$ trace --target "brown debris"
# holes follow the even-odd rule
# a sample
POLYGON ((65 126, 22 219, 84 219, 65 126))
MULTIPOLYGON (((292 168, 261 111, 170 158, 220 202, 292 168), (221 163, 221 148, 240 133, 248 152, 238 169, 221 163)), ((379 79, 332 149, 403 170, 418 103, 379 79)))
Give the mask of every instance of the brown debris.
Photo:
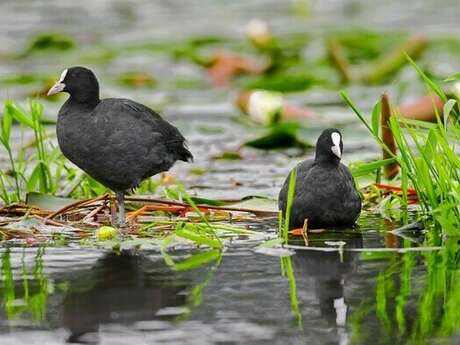
POLYGON ((433 95, 429 95, 431 96, 426 96, 414 102, 410 103, 403 104, 398 107, 398 115, 406 118, 425 121, 436 121, 436 113, 442 114, 443 110, 444 103, 439 96, 433 95))
POLYGON ((213 56, 212 61, 208 69, 209 75, 213 84, 218 87, 226 87, 235 76, 242 74, 262 74, 268 67, 255 60, 224 51, 220 51, 213 56))
MULTIPOLYGON (((385 144, 387 149, 384 149, 383 150, 383 159, 387 159, 392 157, 392 154, 395 155, 397 150, 395 141, 391 130, 389 127, 389 122, 391 115, 391 109, 388 96, 385 94, 383 94, 381 100, 381 134, 382 140, 385 144), (388 148, 390 152, 387 151, 388 148)), ((396 162, 385 166, 384 171, 384 175, 386 179, 392 179, 398 174, 399 170, 399 166, 396 162)))
POLYGON ((329 58, 334 66, 335 66, 341 77, 342 82, 346 83, 352 81, 353 77, 350 69, 348 61, 338 41, 333 39, 328 40, 326 45, 329 58))

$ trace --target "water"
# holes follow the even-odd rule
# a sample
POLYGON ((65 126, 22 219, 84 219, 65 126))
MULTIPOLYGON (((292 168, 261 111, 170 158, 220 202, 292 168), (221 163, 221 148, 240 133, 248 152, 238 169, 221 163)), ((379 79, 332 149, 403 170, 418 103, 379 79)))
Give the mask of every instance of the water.
MULTIPOLYGON (((356 344, 459 344, 458 244, 456 239, 448 239, 443 248, 437 247, 439 240, 428 238, 429 248, 420 247, 427 234, 418 229, 392 233, 403 223, 377 213, 361 217, 359 230, 310 234, 310 249, 297 249, 292 256, 280 258, 278 250, 259 250, 260 239, 235 238, 221 256, 212 254, 212 260, 196 267, 182 271, 179 264, 205 251, 181 247, 169 251, 170 258, 177 264, 174 270, 160 251, 128 249, 119 253, 110 249, 86 247, 76 242, 67 247, 26 248, 5 242, 1 250, 0 301, 0 345, 85 343, 94 344, 356 344), (335 249, 338 241, 345 241, 343 251, 335 249)), ((245 24, 255 16, 269 21, 275 32, 287 35, 298 32, 319 33, 359 26, 383 30, 395 29, 427 33, 430 37, 458 34, 458 4, 455 0, 435 1, 311 1, 312 17, 292 16, 292 2, 268 1, 93 1, 20 1, 4 0, 0 5, 0 74, 2 78, 22 73, 38 73, 57 77, 62 69, 98 52, 102 46, 121 47, 137 43, 210 35, 242 38, 245 24), (71 33, 81 46, 76 53, 39 55, 12 61, 8 54, 21 52, 31 36, 45 31, 71 33)), ((185 61, 173 62, 164 55, 121 52, 106 63, 90 62, 101 78, 103 96, 132 98, 157 108, 184 133, 196 158, 194 166, 204 169, 205 175, 192 175, 190 165, 178 163, 170 173, 201 197, 237 199, 249 195, 262 195, 275 198, 287 172, 302 158, 297 151, 262 152, 246 148, 241 150, 243 161, 214 161, 211 156, 237 149, 245 140, 259 136, 263 130, 245 127, 236 120, 238 113, 233 104, 237 90, 218 90, 208 87, 176 88, 175 80, 182 79, 207 86, 206 74, 200 67, 185 61), (114 82, 119 73, 131 70, 146 71, 161 80, 155 89, 127 89, 114 82)), ((324 116, 301 136, 313 142, 323 127, 335 124, 342 129, 345 141, 345 163, 378 157, 378 149, 348 109, 342 107, 336 90, 316 90, 288 96, 289 100, 299 104, 307 104, 324 116)), ((406 92, 395 84, 381 86, 350 86, 349 91, 363 109, 368 111, 383 90, 400 99, 414 99, 423 89, 419 85, 406 92)), ((20 101, 43 84, 9 85, 0 89, 0 98, 9 96, 20 101)), ((424 59, 432 62, 434 72, 448 75, 460 69, 459 61, 432 55, 424 59)), ((277 224, 271 220, 256 228, 273 237, 277 224)), ((57 103, 44 101, 47 117, 54 118, 61 101, 57 103)), ((13 134, 15 143, 20 142, 23 134, 16 129, 13 134)), ((417 78, 409 72, 401 76, 409 83, 417 78)), ((303 246, 302 239, 294 239, 292 245, 303 246)), ((306 54, 318 54, 315 44, 306 54)), ((5 154, 0 152, 0 165, 4 166, 5 154)))
MULTIPOLYGON (((360 230, 347 230, 345 234, 330 232, 309 235, 314 248, 299 250, 292 256, 279 258, 276 251, 259 251, 256 242, 235 240, 221 256, 217 255, 208 263, 182 271, 180 263, 203 253, 197 250, 172 249, 168 253, 177 266, 173 270, 160 252, 134 249, 118 252, 110 250, 73 248, 5 248, 0 251, 2 287, 0 322, 0 343, 5 344, 61 344, 65 343, 120 344, 135 342, 142 344, 303 344, 367 344, 377 337, 379 344, 425 343, 425 339, 437 337, 456 324, 456 312, 451 309, 457 301, 456 283, 459 277, 457 241, 450 241, 445 249, 431 248, 417 250, 417 239, 425 235, 421 230, 406 231, 405 239, 388 231, 398 227, 399 222, 388 222, 383 226, 379 216, 362 217, 360 230), (325 243, 339 239, 345 241, 344 251, 336 251, 325 243)), ((268 233, 273 233, 275 227, 268 222, 268 233)))

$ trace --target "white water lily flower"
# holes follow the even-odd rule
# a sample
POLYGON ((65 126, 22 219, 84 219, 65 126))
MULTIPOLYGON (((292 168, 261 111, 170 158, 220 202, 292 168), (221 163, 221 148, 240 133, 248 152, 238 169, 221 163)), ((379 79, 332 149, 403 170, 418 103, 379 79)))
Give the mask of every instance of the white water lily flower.
POLYGON ((262 90, 258 90, 252 92, 249 98, 248 107, 248 113, 251 119, 256 122, 263 124, 266 124, 274 121, 277 115, 279 115, 282 109, 284 101, 282 93, 262 90))
POLYGON ((451 91, 453 94, 457 99, 458 100, 460 100, 460 82, 458 82, 454 83, 451 87, 451 91))
POLYGON ((248 24, 246 28, 246 34, 249 39, 255 46, 262 47, 266 46, 272 40, 272 36, 271 31, 269 25, 265 22, 259 19, 252 19, 248 24))

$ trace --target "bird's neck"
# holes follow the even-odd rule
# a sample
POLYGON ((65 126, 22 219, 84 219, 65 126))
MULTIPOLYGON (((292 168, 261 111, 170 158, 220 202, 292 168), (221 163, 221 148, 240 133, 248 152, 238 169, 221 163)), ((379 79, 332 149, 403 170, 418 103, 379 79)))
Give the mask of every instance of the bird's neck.
POLYGON ((71 95, 67 102, 69 106, 73 106, 84 107, 88 109, 92 109, 96 107, 100 102, 101 101, 99 97, 99 95, 71 95))
POLYGON ((335 167, 333 166, 339 166, 340 162, 340 159, 337 157, 332 157, 328 155, 317 155, 315 158, 315 164, 319 165, 335 167))

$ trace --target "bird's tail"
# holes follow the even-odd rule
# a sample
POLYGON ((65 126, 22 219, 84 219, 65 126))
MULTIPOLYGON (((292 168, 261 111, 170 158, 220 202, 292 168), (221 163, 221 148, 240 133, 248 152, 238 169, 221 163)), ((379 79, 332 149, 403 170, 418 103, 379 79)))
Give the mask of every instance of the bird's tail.
POLYGON ((180 151, 179 152, 179 159, 186 162, 193 162, 194 157, 193 156, 191 152, 189 150, 185 141, 183 144, 180 151))

